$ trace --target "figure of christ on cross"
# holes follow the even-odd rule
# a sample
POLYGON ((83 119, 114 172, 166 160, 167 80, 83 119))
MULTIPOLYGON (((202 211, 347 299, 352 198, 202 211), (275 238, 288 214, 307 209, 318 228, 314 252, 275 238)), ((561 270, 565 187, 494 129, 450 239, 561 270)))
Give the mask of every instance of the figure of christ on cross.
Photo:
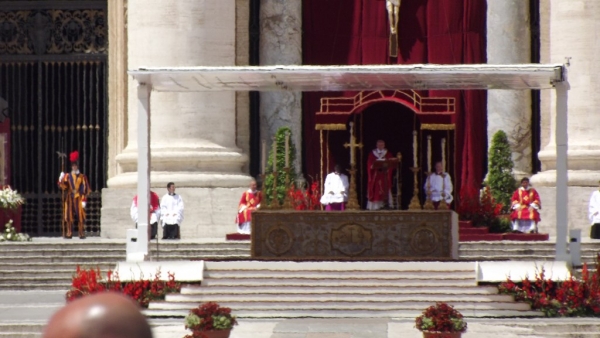
POLYGON ((390 47, 389 53, 390 57, 397 57, 397 53, 398 45, 397 43, 398 39, 397 35, 398 31, 399 13, 401 4, 401 0, 386 0, 386 7, 388 14, 388 19, 390 27, 390 38, 389 49, 390 47))
POLYGON ((386 198, 389 205, 392 205, 392 196, 391 191, 392 173, 393 169, 377 166, 376 162, 389 160, 393 157, 389 151, 385 147, 385 142, 382 140, 378 140, 375 149, 369 153, 367 162, 368 178, 368 195, 367 210, 378 210, 383 208, 386 203, 386 198))

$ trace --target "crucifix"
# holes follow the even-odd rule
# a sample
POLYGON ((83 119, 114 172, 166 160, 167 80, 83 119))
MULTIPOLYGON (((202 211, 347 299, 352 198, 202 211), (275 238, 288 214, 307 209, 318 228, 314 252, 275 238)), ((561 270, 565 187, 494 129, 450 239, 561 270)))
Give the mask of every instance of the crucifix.
POLYGON ((399 13, 401 4, 401 0, 386 0, 386 7, 388 14, 388 19, 390 27, 389 50, 389 57, 397 57, 398 43, 398 31, 399 13))
POLYGON ((350 139, 349 143, 345 143, 344 146, 345 148, 349 148, 350 152, 350 161, 351 169, 349 170, 350 176, 350 181, 349 194, 348 199, 347 208, 351 210, 357 210, 361 208, 359 204, 356 189, 356 167, 355 152, 356 148, 363 148, 363 143, 357 143, 354 134, 353 126, 353 122, 349 122, 350 132, 350 139))

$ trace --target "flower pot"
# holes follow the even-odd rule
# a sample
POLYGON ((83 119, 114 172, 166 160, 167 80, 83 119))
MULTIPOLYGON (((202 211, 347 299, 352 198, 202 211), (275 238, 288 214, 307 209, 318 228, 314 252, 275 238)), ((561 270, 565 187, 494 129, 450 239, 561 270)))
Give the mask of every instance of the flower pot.
POLYGON ((227 330, 219 330, 203 331, 204 334, 209 338, 229 338, 232 328, 227 330))
POLYGON ((461 338, 462 333, 460 332, 455 332, 449 333, 439 332, 423 331, 423 338, 461 338))

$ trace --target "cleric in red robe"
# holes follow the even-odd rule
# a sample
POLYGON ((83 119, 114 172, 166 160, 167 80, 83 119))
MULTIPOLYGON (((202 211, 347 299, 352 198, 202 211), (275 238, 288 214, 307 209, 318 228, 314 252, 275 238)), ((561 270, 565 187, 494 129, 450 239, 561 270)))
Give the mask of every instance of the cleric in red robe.
POLYGON ((529 185, 529 179, 524 177, 521 181, 521 186, 513 193, 511 207, 512 208, 511 219, 513 223, 513 232, 530 233, 537 232, 537 224, 540 220, 540 216, 539 211, 541 207, 540 197, 537 191, 529 185))
MULTIPOLYGON (((158 195, 154 192, 150 190, 150 206, 149 210, 150 214, 149 221, 151 229, 150 239, 155 239, 157 235, 158 223, 160 219, 161 208, 160 207, 160 199, 158 195)), ((136 228, 137 230, 138 214, 138 196, 136 195, 133 200, 130 209, 130 215, 133 221, 136 222, 136 228)))
POLYGON ((250 234, 251 230, 251 220, 253 211, 259 208, 262 198, 261 192, 257 190, 257 184, 255 180, 252 180, 250 184, 249 190, 243 193, 239 203, 238 212, 236 220, 238 227, 238 233, 243 234, 250 234))
POLYGON ((382 140, 378 140, 375 149, 369 153, 367 162, 368 178, 368 195, 367 210, 378 210, 384 207, 387 198, 388 203, 391 204, 392 198, 391 192, 392 176, 392 169, 382 169, 384 168, 375 169, 374 166, 375 162, 387 160, 393 157, 385 147, 385 142, 382 140))

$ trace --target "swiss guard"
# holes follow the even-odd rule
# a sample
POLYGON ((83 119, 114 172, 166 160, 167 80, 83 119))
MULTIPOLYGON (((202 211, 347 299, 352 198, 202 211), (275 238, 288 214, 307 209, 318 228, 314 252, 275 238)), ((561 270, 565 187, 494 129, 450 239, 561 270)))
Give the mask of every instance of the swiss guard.
POLYGON ((63 197, 63 211, 64 223, 66 227, 66 232, 63 236, 68 239, 72 238, 72 229, 74 221, 78 223, 78 231, 80 239, 85 239, 85 226, 86 214, 85 210, 87 198, 89 194, 90 190, 89 184, 87 176, 80 172, 78 166, 79 152, 73 151, 69 157, 71 164, 71 172, 67 173, 61 172, 58 183, 60 189, 64 192, 63 197))

